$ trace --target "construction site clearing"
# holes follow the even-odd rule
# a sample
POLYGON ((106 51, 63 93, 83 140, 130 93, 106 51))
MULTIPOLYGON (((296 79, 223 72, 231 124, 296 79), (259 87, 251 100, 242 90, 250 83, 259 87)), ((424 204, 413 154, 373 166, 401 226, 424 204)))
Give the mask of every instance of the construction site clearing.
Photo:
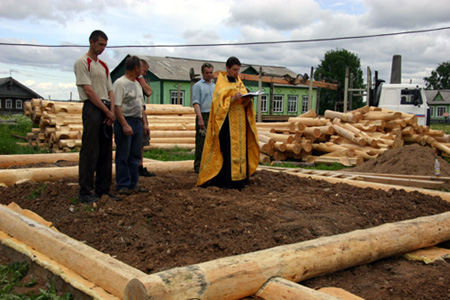
MULTIPOLYGON (((447 192, 450 166, 442 157, 446 155, 446 135, 410 123, 412 130, 395 126, 390 130, 384 119, 383 135, 398 133, 391 142, 382 143, 386 136, 376 138, 371 149, 381 149, 378 154, 370 154, 352 168, 334 172, 261 166, 243 191, 196 187, 196 175, 192 169, 192 161, 162 162, 146 160, 145 165, 156 172, 158 176, 140 179, 142 186, 148 189, 150 193, 130 195, 118 203, 104 196, 96 205, 85 205, 77 202, 77 153, 58 153, 34 156, 30 163, 28 156, 0 158, 0 180, 4 185, 0 190, 1 262, 26 257, 59 281, 59 291, 69 290, 79 299, 278 299, 384 299, 448 299, 450 295, 449 251, 450 229, 450 196, 447 192), (434 164, 436 159, 440 162, 441 176, 434 176, 434 164)), ((339 128, 349 129, 348 124, 356 128, 372 110, 366 112, 357 111, 326 118, 337 135, 330 134, 325 142, 340 145, 372 144, 364 134, 350 136, 339 128), (334 142, 341 138, 353 141, 340 144, 334 142)), ((320 137, 313 142, 308 156, 318 157, 314 144, 321 144, 320 137)), ((296 135, 271 128, 266 134, 296 135)), ((274 141, 274 150, 279 145, 292 143, 274 141)), ((330 152, 335 157, 343 149, 330 152)), ((341 156, 351 161, 353 155, 341 156)), ((393 112, 374 112, 379 115, 393 112)), ((300 138, 307 136, 303 130, 300 138)))

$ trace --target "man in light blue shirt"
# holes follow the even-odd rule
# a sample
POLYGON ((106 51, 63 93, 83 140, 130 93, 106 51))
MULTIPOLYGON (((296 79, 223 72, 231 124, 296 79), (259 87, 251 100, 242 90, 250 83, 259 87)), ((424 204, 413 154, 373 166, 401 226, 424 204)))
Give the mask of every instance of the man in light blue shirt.
POLYGON ((199 171, 202 154, 203 147, 206 133, 206 128, 208 123, 211 104, 213 94, 215 86, 215 84, 212 80, 213 74, 213 66, 209 63, 204 63, 201 68, 202 74, 203 79, 197 82, 193 87, 193 105, 196 115, 196 132, 194 169, 197 174, 199 171))

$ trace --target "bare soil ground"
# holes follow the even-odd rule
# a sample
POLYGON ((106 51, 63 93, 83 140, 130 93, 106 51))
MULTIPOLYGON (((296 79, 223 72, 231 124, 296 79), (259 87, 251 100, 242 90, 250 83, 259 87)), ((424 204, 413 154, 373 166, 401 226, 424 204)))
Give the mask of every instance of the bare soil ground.
MULTIPOLYGON (((6 188, 0 188, 0 203, 7 204, 14 201, 22 207, 33 211, 50 221, 62 232, 147 273, 203 262, 222 257, 235 255, 376 226, 383 224, 450 211, 450 203, 439 198, 415 192, 410 193, 400 190, 381 191, 369 188, 363 189, 344 184, 333 184, 317 180, 301 178, 292 175, 267 171, 257 171, 246 188, 241 191, 211 187, 203 188, 195 186, 196 175, 193 171, 162 174, 149 178, 141 178, 139 183, 150 192, 126 196, 122 202, 116 202, 104 196, 95 207, 77 203, 76 198, 78 187, 76 179, 69 179, 46 183, 25 183, 6 188)), ((448 262, 441 261, 427 265, 423 263, 408 261, 398 256, 301 282, 306 286, 317 288, 328 286, 341 287, 365 299, 450 299, 450 270, 448 262)), ((368 172, 433 175, 435 154, 430 148, 411 145, 387 153, 375 160, 366 163, 356 168, 359 172, 368 172), (394 162, 399 161, 402 168, 400 173, 394 162)), ((442 176, 450 176, 450 165, 440 157, 442 176)))

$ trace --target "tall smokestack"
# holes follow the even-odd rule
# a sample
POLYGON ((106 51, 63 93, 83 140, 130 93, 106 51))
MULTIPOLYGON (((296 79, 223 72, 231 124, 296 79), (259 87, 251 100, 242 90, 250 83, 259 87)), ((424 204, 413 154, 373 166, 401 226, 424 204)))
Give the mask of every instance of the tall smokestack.
POLYGON ((393 84, 400 84, 401 82, 401 55, 394 55, 392 61, 391 76, 390 83, 393 84))

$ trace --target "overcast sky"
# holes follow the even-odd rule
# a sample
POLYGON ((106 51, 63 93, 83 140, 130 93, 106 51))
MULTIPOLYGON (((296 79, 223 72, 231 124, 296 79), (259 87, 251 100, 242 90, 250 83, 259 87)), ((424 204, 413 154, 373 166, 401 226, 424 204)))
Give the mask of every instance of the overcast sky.
MULTIPOLYGON (((327 38, 372 35, 446 27, 450 26, 450 1, 446 0, 351 0, 345 1, 311 0, 208 0, 201 1, 179 0, 118 0, 114 1, 100 0, 95 1, 81 0, 27 0, 24 6, 13 0, 0 0, 0 43, 36 44, 41 45, 88 45, 88 36, 95 29, 102 29, 109 37, 108 46, 137 45, 170 45, 305 40, 327 38)), ((433 32, 372 38, 316 42, 267 45, 181 48, 140 48, 106 49, 101 56, 112 69, 128 54, 138 54, 224 61, 231 55, 237 56, 243 63, 267 65, 284 66, 297 73, 309 73, 311 67, 317 67, 328 50, 345 49, 356 54, 360 59, 364 74, 368 67, 379 72, 379 77, 389 81, 392 56, 399 53, 402 57, 402 81, 423 84, 423 77, 428 76, 441 62, 450 61, 450 29, 433 32)), ((0 77, 13 77, 46 98, 68 100, 71 94, 73 99, 78 99, 73 72, 73 62, 88 48, 57 48, 10 46, 0 45, 0 77)))

